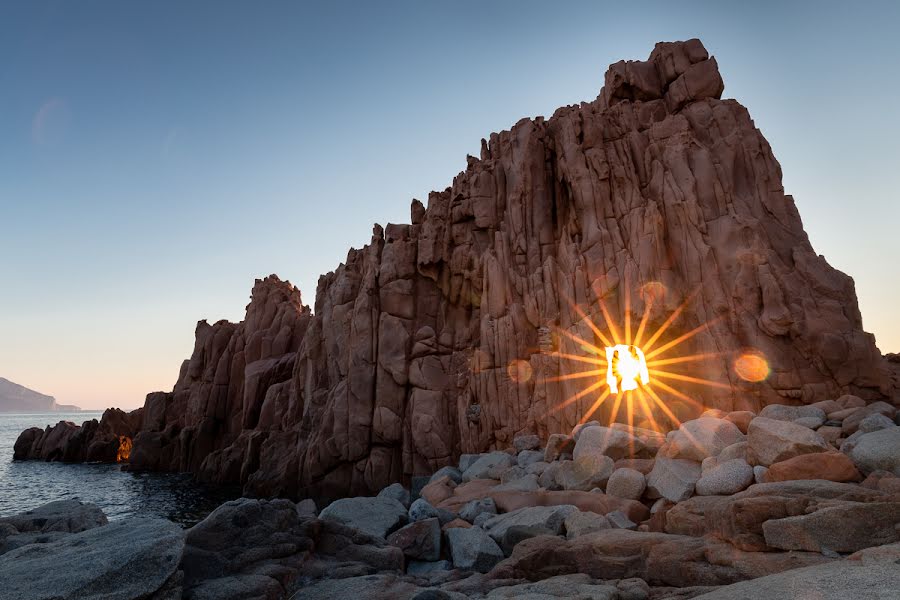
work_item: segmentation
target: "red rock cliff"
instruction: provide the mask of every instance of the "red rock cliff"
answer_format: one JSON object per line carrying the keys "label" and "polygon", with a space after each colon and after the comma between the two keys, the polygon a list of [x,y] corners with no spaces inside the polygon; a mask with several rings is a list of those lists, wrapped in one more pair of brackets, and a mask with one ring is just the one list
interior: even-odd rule
{"label": "red rock cliff", "polygon": [[[852,280],[813,252],[792,198],[784,193],[779,164],[743,105],[720,98],[724,87],[717,65],[698,40],[657,44],[648,61],[616,62],[609,69],[597,100],[559,109],[551,118],[526,119],[482,142],[481,159],[473,158],[447,189],[429,195],[427,207],[413,200],[411,224],[376,225],[370,245],[349,252],[346,262],[319,280],[313,316],[294,287],[273,276],[257,282],[243,323],[199,323],[193,356],[185,363],[173,392],[149,394],[131,456],[133,468],[193,471],[210,480],[241,482],[250,494],[330,497],[369,493],[401,478],[433,471],[463,453],[508,446],[515,434],[567,431],[584,417],[609,418],[609,405],[587,416],[596,393],[551,411],[587,385],[583,379],[556,382],[554,378],[586,368],[553,352],[579,352],[563,331],[601,345],[581,312],[605,329],[601,300],[620,326],[628,314],[635,329],[647,309],[647,332],[657,330],[682,305],[663,338],[671,341],[708,323],[679,347],[681,354],[711,354],[682,371],[722,386],[679,384],[679,389],[706,407],[756,410],[771,402],[811,403],[850,392],[871,400],[893,394],[892,378],[871,336],[863,331]],[[752,384],[737,376],[733,359],[749,347],[766,358],[773,371],[766,380]],[[671,396],[663,398],[679,416],[692,416],[698,409]]]}

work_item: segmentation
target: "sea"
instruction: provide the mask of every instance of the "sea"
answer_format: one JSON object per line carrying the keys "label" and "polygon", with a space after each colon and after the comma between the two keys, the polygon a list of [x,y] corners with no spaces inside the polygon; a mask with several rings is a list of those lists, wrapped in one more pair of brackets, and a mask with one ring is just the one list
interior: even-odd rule
{"label": "sea", "polygon": [[124,471],[119,464],[75,464],[39,461],[12,461],[14,444],[20,432],[30,427],[44,428],[62,421],[70,421],[78,424],[95,418],[99,420],[103,412],[82,411],[75,413],[14,414],[0,413],[0,518],[29,510],[51,501],[65,499],[76,499],[98,505],[111,521],[135,515],[164,517],[186,527],[196,524],[222,503],[240,496],[240,488],[200,483],[187,474],[163,473],[135,473]]}

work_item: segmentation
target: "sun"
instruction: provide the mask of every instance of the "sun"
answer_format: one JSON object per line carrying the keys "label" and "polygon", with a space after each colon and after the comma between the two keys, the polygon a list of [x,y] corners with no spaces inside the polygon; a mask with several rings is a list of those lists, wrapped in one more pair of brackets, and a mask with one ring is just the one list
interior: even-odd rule
{"label": "sun", "polygon": [[[606,329],[601,329],[576,303],[570,302],[577,315],[589,326],[595,337],[593,343],[567,330],[557,328],[561,341],[568,340],[585,354],[563,351],[562,346],[551,354],[561,359],[590,365],[590,369],[545,379],[549,381],[584,379],[592,383],[567,398],[548,412],[558,411],[587,396],[596,394],[595,400],[579,420],[579,424],[585,423],[608,401],[612,402],[609,424],[615,423],[624,406],[629,426],[633,427],[636,414],[658,432],[664,431],[655,416],[662,414],[677,428],[681,423],[661,396],[675,397],[701,412],[706,409],[702,404],[675,386],[681,384],[692,384],[730,390],[730,385],[678,372],[679,367],[722,357],[724,352],[710,352],[694,354],[678,354],[681,344],[714,326],[720,319],[711,320],[667,341],[666,334],[687,306],[697,295],[696,291],[688,295],[654,332],[648,334],[647,327],[652,308],[666,290],[660,282],[643,285],[640,291],[644,302],[644,311],[636,330],[632,331],[630,295],[627,285],[625,291],[625,309],[621,327],[614,321],[600,293],[599,307]],[[768,375],[768,364],[761,352],[744,353],[735,362],[735,372],[741,379],[758,383]]]}

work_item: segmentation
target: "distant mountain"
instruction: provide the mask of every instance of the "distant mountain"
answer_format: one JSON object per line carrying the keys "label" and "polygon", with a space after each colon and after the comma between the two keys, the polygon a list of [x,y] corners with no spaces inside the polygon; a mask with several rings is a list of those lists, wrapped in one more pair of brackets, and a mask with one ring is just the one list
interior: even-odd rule
{"label": "distant mountain", "polygon": [[40,393],[0,377],[0,413],[29,413],[52,412],[68,412],[81,411],[79,407],[72,405],[62,405],[57,403],[54,397]]}

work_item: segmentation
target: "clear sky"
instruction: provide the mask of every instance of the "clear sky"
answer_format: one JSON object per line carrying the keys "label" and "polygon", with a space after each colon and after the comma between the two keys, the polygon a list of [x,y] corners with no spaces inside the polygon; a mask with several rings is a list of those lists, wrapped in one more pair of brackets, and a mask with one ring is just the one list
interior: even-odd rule
{"label": "clear sky", "polygon": [[172,389],[181,361],[191,353],[196,320],[241,319],[254,279],[274,272],[298,285],[312,305],[317,279],[345,259],[348,248],[368,242],[374,222],[408,222],[410,199],[447,186],[490,132],[505,129],[524,116],[550,115],[559,106],[596,98],[607,64],[620,59],[646,59],[656,41],[699,37],[717,58],[726,84],[725,95],[743,102],[772,145],[817,252],[855,278],[866,329],[875,334],[881,351],[899,351],[900,232],[900,77],[900,13],[894,3],[708,2],[393,2],[161,2],[0,0],[0,376],[87,408],[140,406],[147,391]]}

